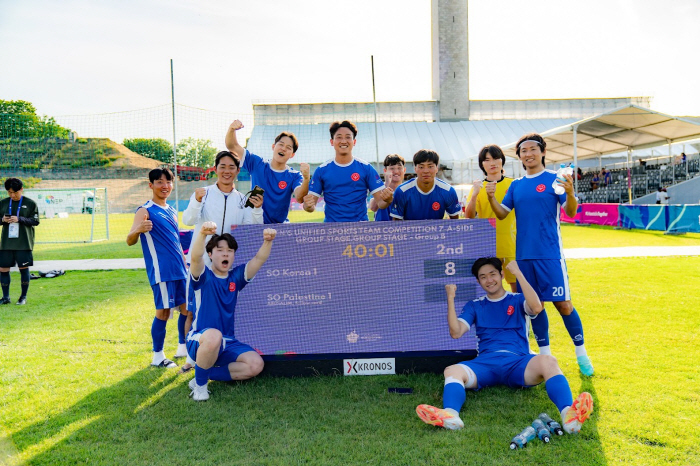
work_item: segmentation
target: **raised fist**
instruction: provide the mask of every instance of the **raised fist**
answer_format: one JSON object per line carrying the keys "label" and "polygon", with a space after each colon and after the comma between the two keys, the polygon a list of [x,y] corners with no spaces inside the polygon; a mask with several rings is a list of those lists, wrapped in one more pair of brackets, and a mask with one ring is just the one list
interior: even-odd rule
{"label": "raised fist", "polygon": [[453,299],[455,298],[457,286],[454,284],[449,284],[445,285],[445,287],[446,292],[448,300],[449,299]]}
{"label": "raised fist", "polygon": [[302,175],[304,180],[309,180],[310,178],[310,165],[307,163],[300,163],[300,171]]}
{"label": "raised fist", "polygon": [[516,261],[515,260],[511,260],[506,266],[506,269],[510,271],[513,275],[516,275],[520,270],[518,265]]}
{"label": "raised fist", "polygon": [[236,131],[243,128],[244,127],[243,123],[239,120],[235,120],[230,124],[229,129]]}
{"label": "raised fist", "polygon": [[485,188],[487,194],[489,198],[495,197],[494,196],[496,191],[497,183],[495,182],[487,182]]}
{"label": "raised fist", "polygon": [[216,232],[217,226],[215,222],[207,221],[208,222],[204,222],[200,231],[200,234],[204,236],[212,235],[216,234]]}
{"label": "raised fist", "polygon": [[202,187],[195,189],[195,193],[194,191],[196,201],[198,202],[202,202],[203,197],[206,195],[206,188]]}
{"label": "raised fist", "polygon": [[381,199],[386,202],[391,202],[393,199],[393,194],[394,190],[388,187],[387,187],[380,191],[379,194]]}
{"label": "raised fist", "polygon": [[483,181],[481,180],[474,180],[473,183],[473,197],[477,196],[483,186]]}
{"label": "raised fist", "polygon": [[318,199],[315,195],[311,194],[307,194],[303,199],[304,203],[303,206],[305,211],[310,212],[312,212],[315,208]]}
{"label": "raised fist", "polygon": [[275,238],[277,233],[275,229],[267,228],[263,230],[263,235],[264,241],[273,241]]}

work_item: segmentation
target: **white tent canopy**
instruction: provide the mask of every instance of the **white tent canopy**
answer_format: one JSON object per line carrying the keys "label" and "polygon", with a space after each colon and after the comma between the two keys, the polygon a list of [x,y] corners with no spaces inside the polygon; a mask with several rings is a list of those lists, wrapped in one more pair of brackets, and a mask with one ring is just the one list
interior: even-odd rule
{"label": "white tent canopy", "polygon": [[[689,119],[667,115],[650,109],[632,105],[628,105],[620,108],[540,133],[547,143],[547,162],[566,162],[612,154],[682,142],[700,138],[700,122]],[[516,157],[516,141],[503,146],[506,156]]]}

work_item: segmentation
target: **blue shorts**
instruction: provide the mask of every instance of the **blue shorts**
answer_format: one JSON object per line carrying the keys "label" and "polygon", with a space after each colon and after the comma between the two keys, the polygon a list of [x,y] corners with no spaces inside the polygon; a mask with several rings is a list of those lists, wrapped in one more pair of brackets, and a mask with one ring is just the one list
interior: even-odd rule
{"label": "blue shorts", "polygon": [[[223,336],[222,342],[220,347],[218,356],[214,366],[226,366],[232,362],[235,362],[241,354],[251,351],[255,351],[252,347],[240,342],[233,337]],[[199,346],[199,338],[204,331],[209,329],[204,329],[200,331],[188,334],[187,339],[187,351],[191,359],[196,361],[196,357]]]}
{"label": "blue shorts", "polygon": [[511,387],[526,387],[524,379],[525,369],[532,358],[536,356],[535,354],[518,355],[508,352],[496,352],[480,355],[472,360],[458,363],[470,368],[476,376],[477,380],[477,390],[486,387],[498,385],[505,385]]}
{"label": "blue shorts", "polygon": [[186,302],[186,279],[172,281],[162,282],[152,286],[155,306],[156,309],[170,309],[178,307]]}
{"label": "blue shorts", "polygon": [[[564,259],[539,259],[535,260],[517,260],[518,265],[528,283],[533,287],[541,301],[546,302],[554,302],[567,301],[571,300],[566,263]],[[522,292],[519,282],[517,291]]]}

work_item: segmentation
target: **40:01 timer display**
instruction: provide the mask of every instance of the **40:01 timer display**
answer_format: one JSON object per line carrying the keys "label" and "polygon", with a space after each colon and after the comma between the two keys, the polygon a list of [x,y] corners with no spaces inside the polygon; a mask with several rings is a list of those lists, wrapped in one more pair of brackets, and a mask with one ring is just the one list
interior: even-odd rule
{"label": "40:01 timer display", "polygon": [[363,244],[358,244],[354,246],[350,244],[346,246],[342,254],[344,256],[350,258],[357,257],[355,258],[376,257],[382,258],[385,257],[394,257],[394,245],[390,243],[388,244],[377,244],[374,246],[366,246]]}

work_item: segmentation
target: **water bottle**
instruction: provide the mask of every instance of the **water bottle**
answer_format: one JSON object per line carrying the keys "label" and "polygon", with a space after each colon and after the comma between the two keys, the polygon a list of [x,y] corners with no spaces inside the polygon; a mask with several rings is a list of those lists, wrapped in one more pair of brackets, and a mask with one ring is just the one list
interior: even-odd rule
{"label": "water bottle", "polygon": [[545,443],[550,443],[550,432],[541,419],[537,418],[532,423],[532,427],[535,429],[537,437]]}
{"label": "water bottle", "polygon": [[536,436],[536,432],[532,426],[528,426],[521,432],[511,440],[510,447],[513,450],[519,448],[523,448],[527,445],[528,441],[533,440]]}
{"label": "water bottle", "polygon": [[538,417],[548,428],[552,434],[560,436],[564,434],[561,425],[550,417],[545,413],[541,413]]}
{"label": "water bottle", "polygon": [[567,181],[564,175],[568,175],[573,176],[575,166],[573,165],[567,167],[566,164],[561,164],[559,169],[556,173],[556,180],[553,182],[552,186],[556,194],[560,195],[565,193],[565,189],[558,183]]}

